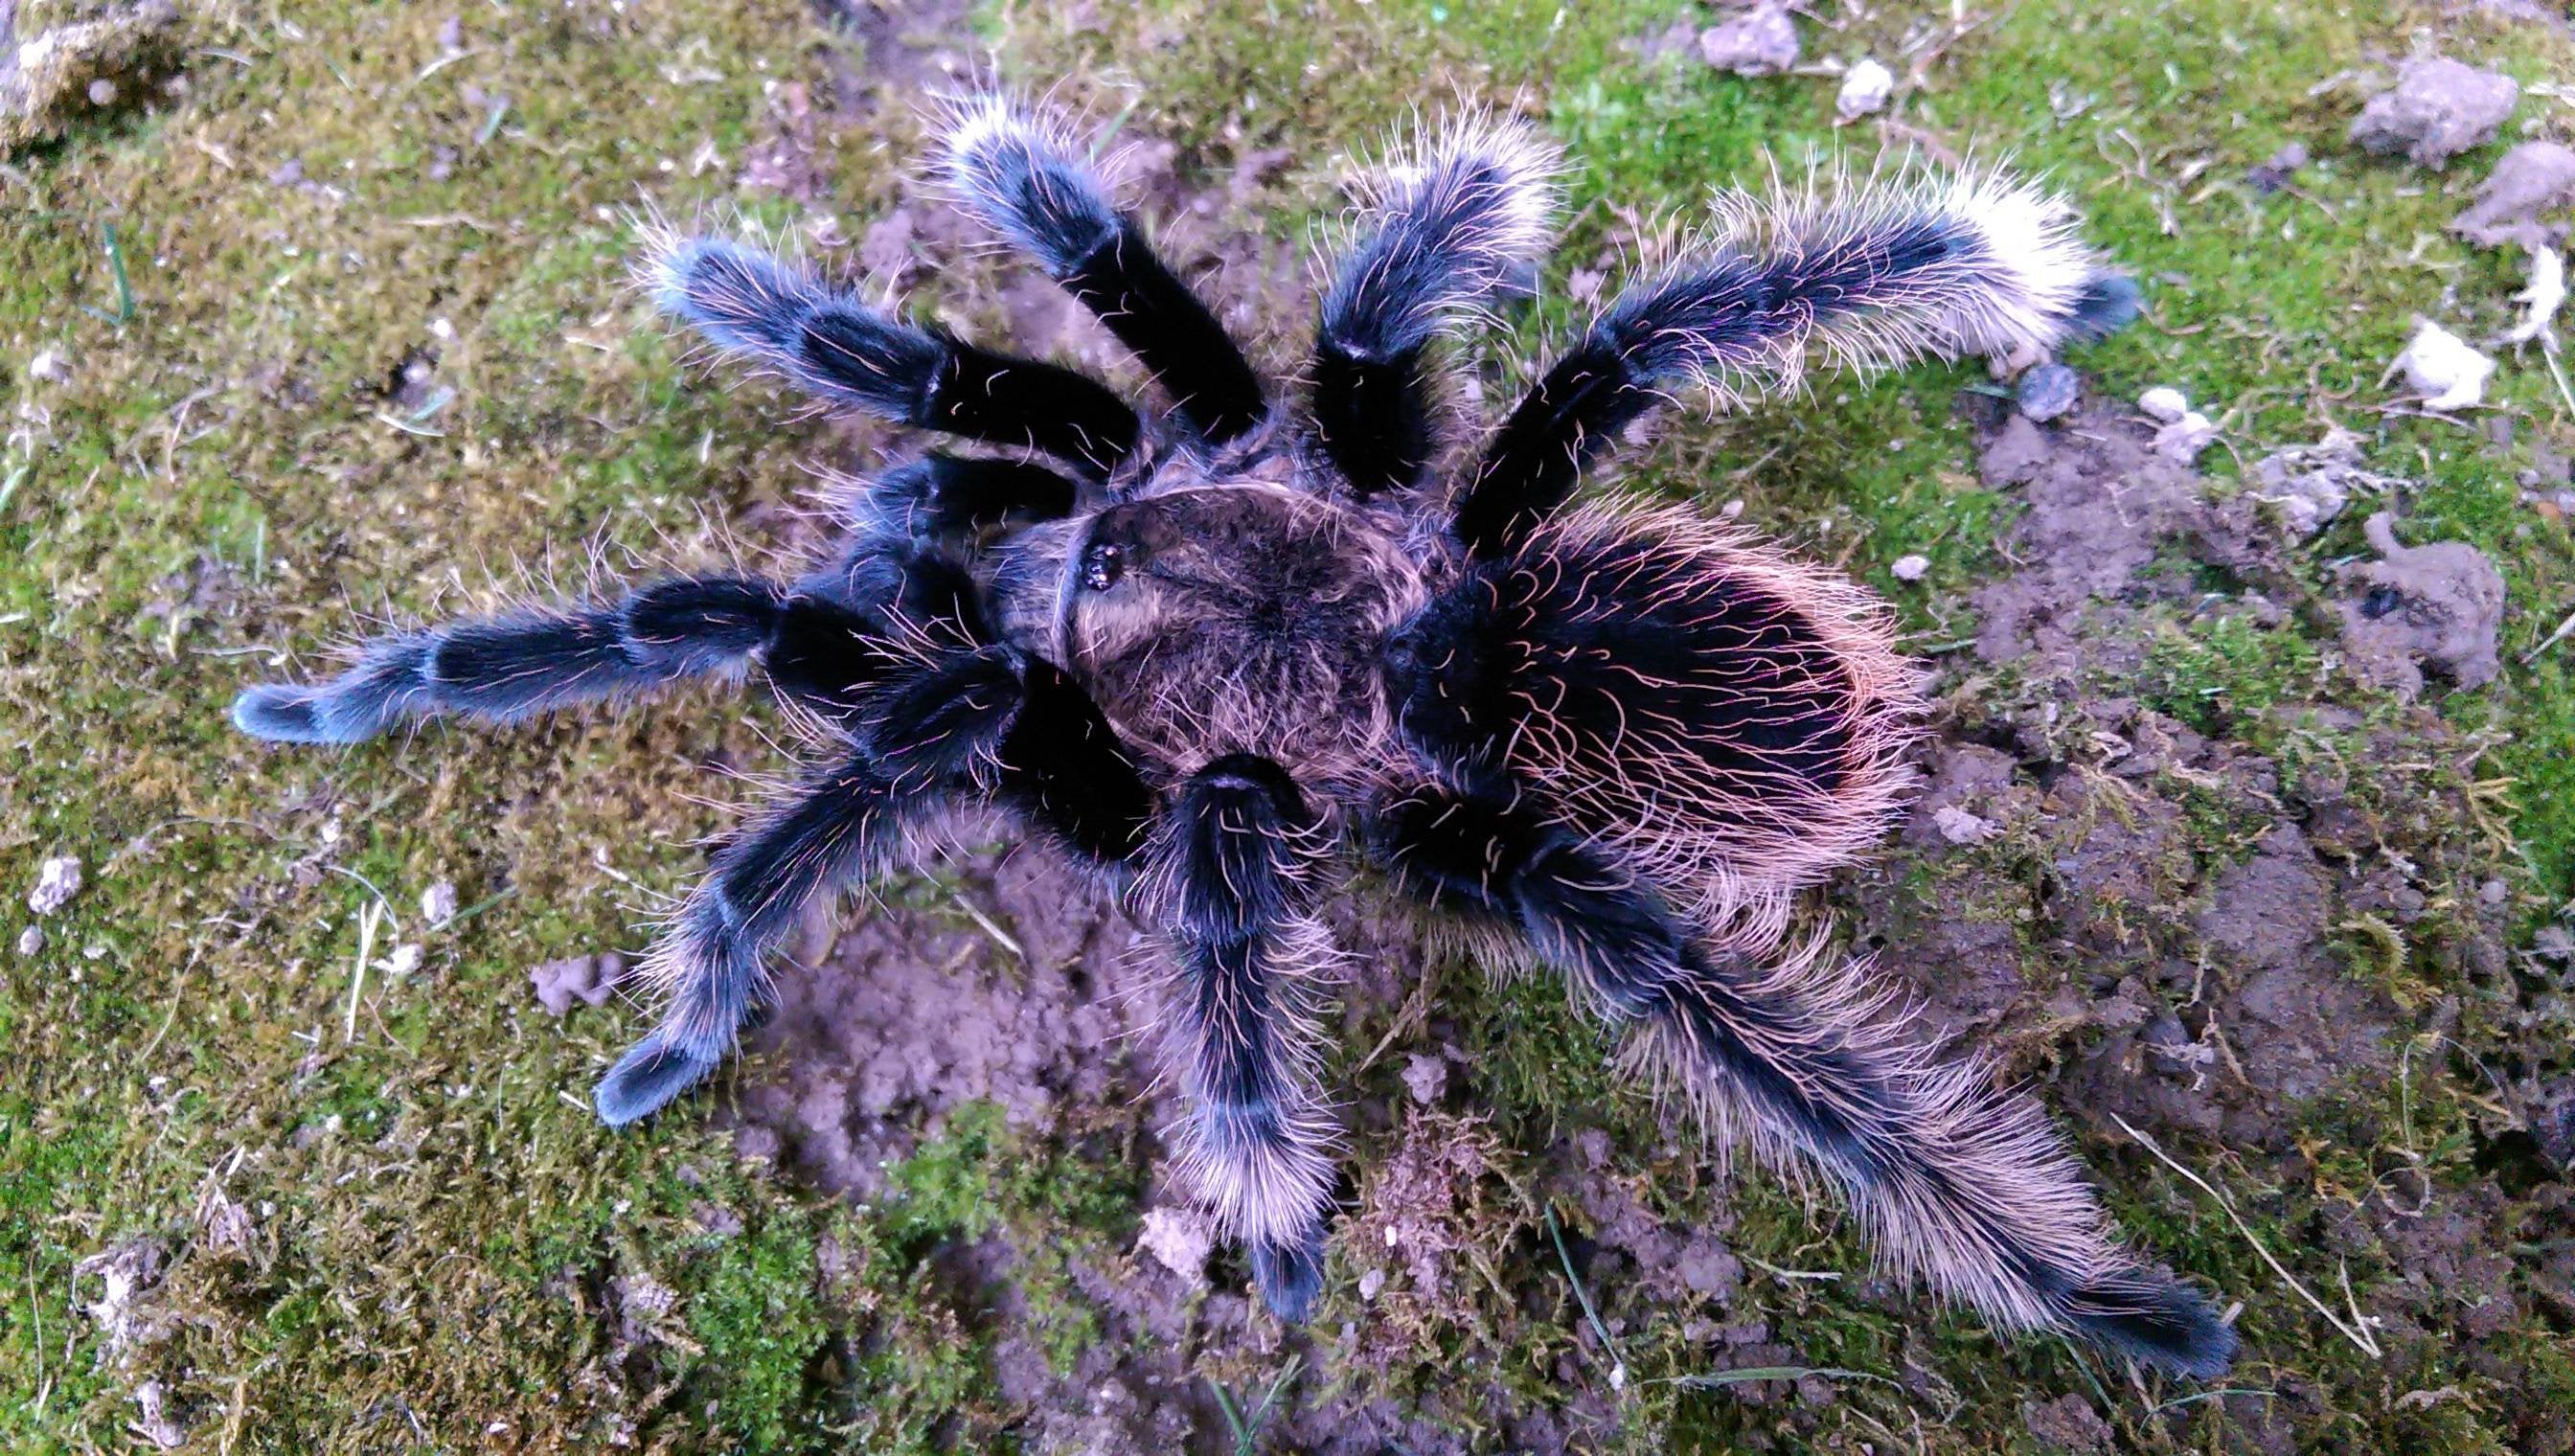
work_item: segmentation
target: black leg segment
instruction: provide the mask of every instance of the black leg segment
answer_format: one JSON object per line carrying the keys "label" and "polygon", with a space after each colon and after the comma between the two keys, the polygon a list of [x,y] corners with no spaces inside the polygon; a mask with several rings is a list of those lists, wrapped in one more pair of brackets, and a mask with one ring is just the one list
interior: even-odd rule
{"label": "black leg segment", "polygon": [[1203,439],[1220,444],[1247,435],[1267,412],[1259,378],[1211,312],[1157,255],[1135,219],[1114,207],[1106,182],[1056,126],[990,95],[961,104],[947,124],[945,175],[966,208],[1026,251],[1129,348],[1172,396],[1181,418]]}
{"label": "black leg segment", "polygon": [[738,244],[716,239],[664,237],[644,269],[660,307],[725,349],[778,372],[811,394],[891,421],[992,444],[1043,451],[1093,479],[1104,479],[1132,454],[1142,437],[1138,415],[1108,388],[1074,370],[999,354],[893,320],[793,265]]}
{"label": "black leg segment", "polygon": [[855,506],[861,533],[885,532],[921,540],[980,537],[984,533],[1066,517],[1075,511],[1081,493],[1077,482],[1033,462],[934,454],[884,473],[869,485]]}

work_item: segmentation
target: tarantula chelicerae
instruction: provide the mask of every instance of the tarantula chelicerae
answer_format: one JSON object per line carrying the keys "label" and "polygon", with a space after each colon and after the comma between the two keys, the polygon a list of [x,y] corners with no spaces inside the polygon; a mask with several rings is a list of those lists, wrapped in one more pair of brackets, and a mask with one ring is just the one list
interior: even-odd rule
{"label": "tarantula chelicerae", "polygon": [[1026,251],[1130,349],[1171,400],[1151,417],[1090,378],[899,321],[795,265],[731,241],[658,232],[642,273],[657,304],[719,347],[836,404],[987,447],[893,469],[858,495],[838,559],[790,583],[727,575],[661,581],[606,604],[524,612],[378,639],[334,682],[245,692],[233,718],[262,738],[347,743],[436,713],[503,721],[751,665],[835,741],[836,760],[725,845],[645,962],[663,1017],[597,1087],[598,1114],[617,1125],[651,1114],[710,1073],[764,993],[767,957],[810,906],[896,865],[959,804],[991,803],[1110,881],[1164,934],[1174,965],[1170,1055],[1186,1092],[1185,1163],[1280,1316],[1300,1319],[1319,1290],[1336,1137],[1308,1008],[1333,951],[1314,906],[1346,851],[1376,864],[1397,889],[1486,932],[1494,953],[1551,966],[1627,1034],[1634,1060],[1683,1092],[1724,1143],[1829,1176],[1890,1262],[2011,1328],[2074,1332],[2145,1362],[2204,1377],[2227,1366],[2236,1340],[2195,1291],[2125,1255],[2041,1114],[1967,1065],[1934,1062],[1859,966],[1787,936],[1791,896],[1863,848],[1901,798],[1917,683],[1871,597],[1690,511],[1574,496],[1585,474],[1677,388],[1741,397],[1791,386],[1813,352],[1864,367],[1918,355],[2045,351],[2124,321],[2134,290],[2092,263],[2065,203],[1997,175],[1846,182],[1764,202],[1732,196],[1695,249],[1622,292],[1551,365],[1467,465],[1448,470],[1439,340],[1548,247],[1555,159],[1531,134],[1475,118],[1429,132],[1379,172],[1323,298],[1306,381],[1269,389],[1061,127],[987,96],[947,115],[940,169],[966,209]]}

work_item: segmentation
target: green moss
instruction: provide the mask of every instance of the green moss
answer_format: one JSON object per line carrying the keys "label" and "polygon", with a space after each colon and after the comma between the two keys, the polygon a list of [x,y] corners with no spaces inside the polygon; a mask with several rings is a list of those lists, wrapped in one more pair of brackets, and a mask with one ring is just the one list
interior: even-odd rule
{"label": "green moss", "polygon": [[2232,611],[2187,624],[2161,624],[2139,682],[2146,704],[2205,733],[2242,739],[2266,747],[2283,735],[2271,715],[2283,705],[2315,702],[2332,694],[2320,648],[2292,624],[2266,625],[2248,612]]}
{"label": "green moss", "polygon": [[686,1308],[688,1328],[702,1346],[687,1401],[703,1405],[746,1450],[804,1449],[821,1437],[809,1372],[832,1327],[816,1300],[815,1245],[802,1220],[787,1219],[726,1238],[692,1267]]}

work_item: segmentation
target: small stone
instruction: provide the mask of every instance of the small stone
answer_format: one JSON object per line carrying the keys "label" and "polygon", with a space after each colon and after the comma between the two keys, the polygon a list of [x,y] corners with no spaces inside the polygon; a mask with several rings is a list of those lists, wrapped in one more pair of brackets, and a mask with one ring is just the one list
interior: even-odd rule
{"label": "small stone", "polygon": [[1895,79],[1888,69],[1871,58],[1862,58],[1846,71],[1836,97],[1836,114],[1844,122],[1881,111],[1890,99]]}
{"label": "small stone", "polygon": [[2080,390],[2079,377],[2073,369],[2061,364],[2050,363],[2037,366],[2023,374],[2016,391],[2015,404],[2020,413],[2035,422],[2044,423],[2058,419],[2070,412],[2078,401]]}
{"label": "small stone", "polygon": [[63,855],[46,858],[41,863],[36,884],[27,899],[28,907],[39,916],[57,913],[83,885],[82,863],[76,856]]}
{"label": "small stone", "polygon": [[1379,1268],[1371,1268],[1361,1275],[1358,1285],[1358,1291],[1363,1301],[1373,1301],[1382,1290],[1388,1278],[1384,1270]]}
{"label": "small stone", "polygon": [[1905,582],[1917,582],[1927,575],[1930,565],[1927,557],[1919,554],[1906,554],[1890,564],[1889,571],[1895,579]]}
{"label": "small stone", "polygon": [[1409,1057],[1402,1078],[1414,1102],[1427,1106],[1436,1104],[1444,1093],[1447,1076],[1446,1063],[1436,1055],[1414,1054]]}
{"label": "small stone", "polygon": [[22,929],[15,942],[17,954],[23,958],[31,958],[42,950],[46,938],[42,927],[30,923]]}
{"label": "small stone", "polygon": [[415,943],[404,943],[396,946],[391,953],[379,962],[380,968],[389,979],[399,980],[407,977],[418,969],[423,959],[423,948]]}
{"label": "small stone", "polygon": [[100,77],[90,81],[86,89],[87,98],[94,106],[105,107],[113,104],[118,94],[115,83],[108,78]]}
{"label": "small stone", "polygon": [[1776,0],[1762,0],[1737,18],[1703,31],[1698,38],[1699,53],[1708,66],[1741,76],[1754,77],[1776,74],[1792,68],[1801,56],[1796,30],[1784,6]]}
{"label": "small stone", "polygon": [[53,349],[45,349],[35,355],[27,368],[30,377],[45,382],[60,383],[68,377],[67,359],[61,352]]}
{"label": "small stone", "polygon": [[2158,454],[2177,465],[2191,465],[2215,438],[2218,432],[2214,423],[2202,413],[2192,410],[2159,429],[2154,440],[2154,447]]}
{"label": "small stone", "polygon": [[459,900],[457,886],[451,881],[442,880],[434,883],[423,892],[420,904],[423,918],[431,929],[443,928],[453,920],[458,910]]}
{"label": "small stone", "polygon": [[2160,423],[2169,424],[2182,420],[2189,411],[2188,399],[2179,390],[2166,386],[2148,389],[2138,399],[2138,407],[2144,414]]}

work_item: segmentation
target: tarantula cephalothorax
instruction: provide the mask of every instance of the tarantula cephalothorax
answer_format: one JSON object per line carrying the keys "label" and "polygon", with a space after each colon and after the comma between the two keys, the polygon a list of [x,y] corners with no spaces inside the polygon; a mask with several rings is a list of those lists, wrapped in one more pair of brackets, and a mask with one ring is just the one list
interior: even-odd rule
{"label": "tarantula cephalothorax", "polygon": [[1033,257],[1142,361],[1172,403],[1155,419],[1084,376],[901,322],[798,266],[729,240],[659,234],[642,271],[656,303],[719,347],[836,404],[987,447],[896,468],[859,493],[838,559],[790,583],[727,575],[662,581],[611,603],[522,612],[378,639],[329,684],[250,689],[233,709],[240,728],[269,739],[348,743],[429,714],[503,721],[752,665],[834,743],[835,760],[723,846],[644,964],[665,1010],[596,1090],[599,1115],[622,1124],[659,1109],[716,1067],[764,993],[767,957],[809,907],[902,861],[957,805],[992,804],[1124,890],[1173,960],[1168,1057],[1185,1091],[1184,1162],[1280,1315],[1300,1318],[1319,1289],[1336,1135],[1307,1013],[1334,953],[1314,905],[1344,854],[1374,862],[1398,890],[1481,930],[1496,953],[1554,968],[1627,1033],[1634,1061],[1683,1093],[1723,1143],[1835,1182],[1887,1261],[2010,1328],[2074,1332],[2144,1362],[2205,1377],[2227,1366],[2236,1340],[2196,1291],[2126,1256],[2041,1114],[1969,1065],[1935,1062],[1861,966],[1787,939],[1790,898],[1867,843],[1905,789],[1900,756],[1918,688],[1870,597],[1690,512],[1573,497],[1585,473],[1671,392],[1688,385],[1739,398],[1790,386],[1813,353],[1863,367],[1919,355],[2046,351],[2124,320],[2134,292],[2092,263],[2062,202],[1995,174],[1844,181],[1765,201],[1729,197],[1701,243],[1602,309],[1467,463],[1449,470],[1438,338],[1544,253],[1552,226],[1554,157],[1519,127],[1474,119],[1428,131],[1378,173],[1325,294],[1304,383],[1268,389],[1063,129],[1004,100],[978,96],[949,111],[939,167],[961,204]]}

